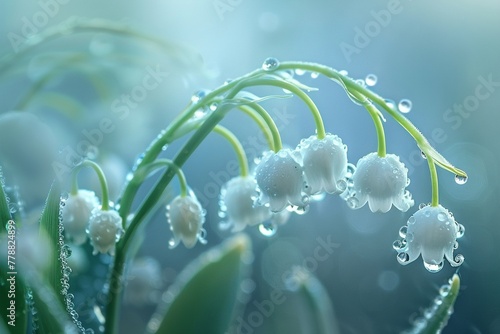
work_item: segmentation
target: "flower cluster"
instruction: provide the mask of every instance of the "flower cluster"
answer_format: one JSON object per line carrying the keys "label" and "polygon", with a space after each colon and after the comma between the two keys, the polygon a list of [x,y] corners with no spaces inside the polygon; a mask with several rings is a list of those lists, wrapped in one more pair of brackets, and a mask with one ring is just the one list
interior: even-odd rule
{"label": "flower cluster", "polygon": [[114,256],[115,245],[121,237],[123,233],[122,224],[122,220],[118,213],[114,210],[102,210],[99,205],[99,200],[93,191],[79,189],[76,194],[70,194],[63,204],[65,204],[62,208],[61,215],[67,237],[72,240],[74,244],[79,245],[84,243],[89,236],[91,245],[94,247],[93,253],[108,253]]}

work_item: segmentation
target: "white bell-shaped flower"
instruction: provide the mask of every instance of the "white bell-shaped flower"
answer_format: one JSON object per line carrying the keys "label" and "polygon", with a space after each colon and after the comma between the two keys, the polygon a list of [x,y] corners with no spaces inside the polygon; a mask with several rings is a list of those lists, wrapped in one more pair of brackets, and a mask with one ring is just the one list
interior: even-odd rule
{"label": "white bell-shaped flower", "polygon": [[401,240],[396,240],[392,246],[398,251],[398,262],[404,265],[415,261],[421,253],[425,268],[431,272],[437,272],[442,269],[444,258],[454,267],[461,265],[465,259],[461,254],[454,257],[453,252],[458,246],[456,239],[462,237],[464,232],[464,227],[460,224],[456,222],[452,214],[446,209],[439,205],[435,207],[431,206],[424,206],[408,219],[407,225],[402,227],[400,231]]}
{"label": "white bell-shaped flower", "polygon": [[414,203],[410,193],[404,188],[409,185],[408,170],[400,160],[398,156],[393,154],[388,154],[384,157],[380,157],[377,153],[370,153],[359,160],[356,168],[350,180],[348,180],[348,189],[342,196],[346,199],[347,203],[351,208],[356,209],[363,207],[368,202],[371,212],[386,212],[390,210],[393,205],[401,211],[406,212]]}
{"label": "white bell-shaped flower", "polygon": [[347,170],[347,146],[343,144],[341,139],[337,135],[327,134],[325,138],[319,140],[316,135],[310,137],[301,141],[297,148],[301,155],[302,159],[302,164],[307,185],[306,192],[310,194],[317,194],[324,191],[331,194],[345,191],[346,187],[346,182],[345,178]]}
{"label": "white bell-shaped flower", "polygon": [[92,211],[99,206],[99,201],[94,192],[86,190],[78,190],[77,195],[70,194],[64,203],[64,206],[61,213],[66,235],[72,239],[74,244],[79,245],[83,244],[87,240],[87,235],[86,231]]}
{"label": "white bell-shaped flower", "polygon": [[102,210],[99,208],[95,208],[92,213],[89,222],[87,233],[89,236],[91,245],[94,247],[93,254],[102,253],[108,253],[113,256],[115,252],[115,245],[119,240],[124,232],[122,225],[122,220],[117,211],[113,210]]}
{"label": "white bell-shaped flower", "polygon": [[220,217],[227,217],[227,223],[228,227],[232,227],[232,232],[237,232],[242,230],[247,226],[258,225],[271,217],[271,211],[266,206],[253,205],[257,196],[257,184],[255,180],[251,175],[246,177],[238,176],[230,180],[222,187],[220,199]]}
{"label": "white bell-shaped flower", "polygon": [[169,248],[175,248],[181,240],[187,249],[194,247],[197,241],[199,241],[204,244],[206,243],[205,236],[206,232],[202,227],[205,221],[205,211],[193,193],[187,196],[178,196],[169,203],[166,208],[166,216],[174,237],[169,242]]}
{"label": "white bell-shaped flower", "polygon": [[289,149],[283,149],[276,153],[269,151],[265,153],[255,170],[255,178],[257,182],[260,194],[257,204],[268,206],[272,212],[278,212],[290,205],[300,208],[308,206],[308,197],[303,194],[304,183],[303,170],[294,153]]}

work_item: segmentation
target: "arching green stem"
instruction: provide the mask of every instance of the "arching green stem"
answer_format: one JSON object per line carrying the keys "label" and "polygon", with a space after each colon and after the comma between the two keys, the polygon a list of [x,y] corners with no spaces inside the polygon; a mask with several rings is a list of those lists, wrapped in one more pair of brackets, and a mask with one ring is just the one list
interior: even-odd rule
{"label": "arching green stem", "polygon": [[380,112],[378,110],[373,104],[370,103],[365,105],[364,106],[367,110],[372,118],[376,129],[377,138],[378,142],[378,150],[377,152],[379,157],[385,157],[386,155],[386,147],[385,134],[382,121],[380,116]]}
{"label": "arching green stem", "polygon": [[240,142],[234,134],[226,128],[220,125],[216,125],[213,130],[215,132],[223,136],[231,145],[236,153],[240,168],[240,173],[242,177],[248,176],[249,169],[248,164],[247,158],[243,147]]}
{"label": "arching green stem", "polygon": [[72,174],[72,178],[71,195],[77,195],[78,191],[78,179],[77,181],[79,171],[84,167],[90,167],[94,170],[98,177],[100,183],[102,194],[102,210],[105,211],[109,210],[109,195],[107,183],[105,176],[102,170],[98,164],[90,160],[85,160],[73,169]]}
{"label": "arching green stem", "polygon": [[439,205],[439,196],[438,177],[436,167],[434,161],[431,157],[427,157],[430,174],[431,179],[432,191],[432,199],[431,206],[436,207]]}
{"label": "arching green stem", "polygon": [[147,176],[151,173],[159,168],[164,167],[171,167],[176,173],[178,177],[180,186],[180,195],[183,197],[187,196],[188,193],[187,188],[187,184],[185,176],[181,168],[176,165],[171,160],[167,159],[158,159],[150,164],[143,167],[134,176],[137,180],[133,180],[141,184]]}
{"label": "arching green stem", "polygon": [[432,156],[436,164],[445,169],[457,175],[467,177],[467,175],[464,171],[457,168],[452,165],[433,148],[428,141],[414,125],[404,116],[393,107],[388,104],[382,97],[363,86],[358,84],[352,79],[327,66],[315,63],[297,62],[282,62],[276,70],[299,69],[319,73],[339,83],[350,92],[357,92],[380,106],[394,118],[414,139],[421,150],[428,156]]}
{"label": "arching green stem", "polygon": [[[274,152],[278,152],[282,147],[282,143],[280,134],[278,129],[274,121],[267,111],[263,107],[257,103],[250,103],[248,106],[252,108],[265,122],[268,128],[272,135],[273,141],[273,147],[269,146]],[[246,107],[245,105],[241,107]]]}
{"label": "arching green stem", "polygon": [[274,139],[269,127],[262,117],[252,108],[246,105],[243,105],[238,107],[240,110],[252,118],[252,119],[256,123],[263,134],[268,144],[269,149],[274,151],[275,150]]}
{"label": "arching green stem", "polygon": [[275,79],[263,78],[256,78],[246,81],[242,82],[242,87],[256,86],[265,85],[274,86],[282,88],[291,92],[304,101],[304,102],[310,110],[313,116],[316,127],[316,132],[318,139],[324,139],[326,135],[324,125],[321,114],[318,109],[313,100],[309,96],[296,86],[288,82],[280,80]]}

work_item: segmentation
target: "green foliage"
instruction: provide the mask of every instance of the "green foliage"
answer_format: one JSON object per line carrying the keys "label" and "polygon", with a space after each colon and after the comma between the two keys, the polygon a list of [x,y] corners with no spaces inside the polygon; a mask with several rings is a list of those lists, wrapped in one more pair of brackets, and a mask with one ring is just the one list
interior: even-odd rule
{"label": "green foliage", "polygon": [[162,317],[163,310],[153,317],[149,324],[148,333],[167,334],[220,334],[226,331],[233,317],[242,280],[246,277],[248,264],[250,260],[250,241],[247,237],[240,235],[229,240],[224,244],[204,253],[181,273],[177,283],[168,290],[165,294],[173,296],[173,300]]}

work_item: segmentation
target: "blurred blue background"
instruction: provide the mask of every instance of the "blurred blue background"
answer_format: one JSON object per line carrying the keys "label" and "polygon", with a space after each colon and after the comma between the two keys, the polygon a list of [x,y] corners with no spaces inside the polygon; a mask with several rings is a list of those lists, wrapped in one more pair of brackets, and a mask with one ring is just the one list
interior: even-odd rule
{"label": "blurred blue background", "polygon": [[[16,108],[30,88],[47,70],[51,63],[42,57],[49,54],[52,60],[73,51],[88,52],[91,60],[78,71],[60,76],[45,86],[41,93],[60,92],[78,100],[86,114],[68,117],[42,99],[33,99],[25,109],[49,124],[61,149],[82,139],[81,130],[96,128],[104,114],[114,118],[112,102],[141,82],[148,68],[159,65],[170,75],[121,121],[116,121],[116,130],[104,139],[98,149],[98,159],[110,165],[108,173],[115,197],[127,171],[148,144],[189,101],[192,93],[200,89],[213,89],[228,79],[237,77],[259,67],[265,58],[272,56],[282,60],[297,60],[319,62],[347,72],[355,79],[374,73],[379,79],[373,91],[396,101],[406,97],[414,103],[409,118],[449,161],[468,172],[470,181],[459,187],[448,172],[439,170],[441,202],[466,229],[457,252],[465,256],[465,263],[457,270],[462,279],[462,288],[446,333],[500,333],[500,231],[498,227],[500,143],[500,2],[492,0],[468,1],[318,1],[207,0],[189,1],[56,1],[56,7],[44,8],[45,1],[35,2],[21,1],[0,3],[0,54],[13,53],[13,34],[21,36],[31,22],[39,33],[73,16],[110,19],[124,22],[137,29],[187,46],[202,56],[205,72],[195,67],[175,67],[159,52],[138,42],[103,34],[78,35],[49,42],[26,57],[24,70],[2,78],[0,106],[3,113]],[[254,241],[255,256],[253,300],[263,300],[274,287],[272,281],[287,265],[303,263],[318,244],[317,237],[329,238],[339,245],[330,258],[320,263],[314,273],[326,287],[333,302],[342,333],[396,333],[408,327],[413,314],[430,304],[438,289],[456,271],[447,264],[438,274],[427,273],[420,260],[405,267],[399,265],[391,245],[401,227],[416,208],[403,213],[393,210],[386,214],[372,214],[367,207],[352,212],[339,197],[329,196],[321,202],[314,203],[306,216],[295,216],[271,238],[262,237],[255,228],[248,231]],[[306,76],[297,78],[320,90],[310,94],[322,112],[327,130],[340,136],[349,148],[349,160],[353,163],[366,154],[376,150],[376,140],[372,122],[364,110],[351,102],[340,87],[322,78],[315,79]],[[227,162],[236,159],[229,146],[217,136],[209,136],[185,167],[188,181],[208,211],[207,222],[209,246],[217,244],[228,235],[217,231],[218,215],[217,195],[212,189],[224,182],[229,174]],[[180,247],[169,252],[167,245],[170,235],[163,212],[159,212],[147,227],[139,255],[155,257],[161,264],[164,286],[168,285],[184,265],[207,247],[198,245],[193,251]],[[409,188],[417,204],[430,201],[430,184],[427,166],[413,140],[397,123],[387,116],[386,131],[388,152],[398,154],[408,167],[412,181]],[[283,142],[291,147],[314,132],[314,124],[305,106],[297,98],[264,102],[281,130]],[[291,298],[252,333],[296,333],[298,328],[307,328],[307,320]],[[246,147],[251,158],[264,149],[262,142],[256,146],[257,129],[242,114],[232,113],[222,123],[237,134]],[[152,307],[124,306],[123,333],[133,333],[143,329]],[[40,176],[40,183],[25,182],[21,187],[28,209],[35,211],[42,205],[50,183]],[[100,103],[84,74],[109,70],[107,85],[114,87]],[[116,62],[106,56],[113,51],[137,57],[142,62],[140,66]],[[9,137],[5,133],[0,140],[11,145],[22,145],[23,136]],[[39,15],[41,11],[54,13],[46,21]],[[171,157],[179,146],[173,145],[166,154]],[[254,309],[249,303],[247,314]],[[271,89],[265,93],[281,93]],[[100,63],[97,70],[92,62]]]}

